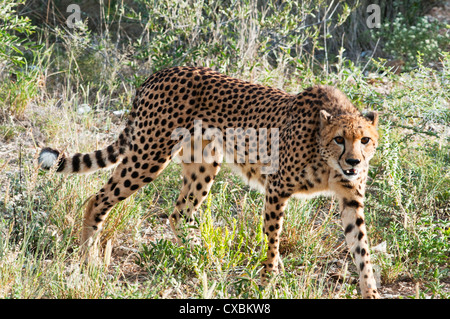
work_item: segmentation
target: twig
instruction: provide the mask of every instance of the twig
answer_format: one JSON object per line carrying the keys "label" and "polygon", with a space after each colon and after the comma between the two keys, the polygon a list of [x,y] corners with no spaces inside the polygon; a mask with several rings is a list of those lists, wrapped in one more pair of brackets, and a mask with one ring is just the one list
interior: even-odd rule
{"label": "twig", "polygon": [[364,74],[364,72],[366,69],[370,61],[372,61],[373,58],[379,43],[380,39],[381,38],[378,38],[374,48],[372,51],[372,55],[371,55],[370,59],[368,59],[367,63],[366,63],[361,72],[361,74]]}
{"label": "twig", "polygon": [[22,184],[22,143],[19,143],[19,182],[21,186]]}
{"label": "twig", "polygon": [[[280,38],[270,45],[264,52],[271,51],[273,47],[277,46],[283,40],[290,35],[298,33],[302,30],[313,26],[327,23],[333,16],[339,4],[337,4],[334,9],[331,13],[329,17],[327,18],[322,19],[322,20],[315,23],[309,24],[310,25],[305,25],[293,30],[286,35]],[[328,8],[326,12],[330,11],[328,10]],[[326,17],[326,13],[325,16]]]}
{"label": "twig", "polygon": [[406,126],[406,125],[391,123],[393,124],[397,127],[399,127],[412,130],[416,133],[425,134],[431,136],[437,137],[437,138],[441,137],[436,133],[427,131],[422,131],[416,128],[411,126]]}

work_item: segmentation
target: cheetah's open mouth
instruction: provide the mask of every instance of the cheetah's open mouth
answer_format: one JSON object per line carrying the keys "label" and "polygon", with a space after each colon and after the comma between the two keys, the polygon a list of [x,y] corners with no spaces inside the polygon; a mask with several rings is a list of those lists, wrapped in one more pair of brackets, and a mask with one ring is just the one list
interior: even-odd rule
{"label": "cheetah's open mouth", "polygon": [[346,170],[342,169],[345,175],[348,176],[355,176],[357,175],[359,171],[357,169],[353,168],[349,169]]}

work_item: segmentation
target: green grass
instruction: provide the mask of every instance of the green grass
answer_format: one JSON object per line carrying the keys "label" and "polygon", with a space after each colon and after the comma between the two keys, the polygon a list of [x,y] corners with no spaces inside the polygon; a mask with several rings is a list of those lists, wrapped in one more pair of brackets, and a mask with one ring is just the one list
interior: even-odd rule
{"label": "green grass", "polygon": [[[386,248],[372,252],[382,285],[381,292],[404,298],[450,298],[450,170],[449,53],[443,48],[432,69],[418,54],[413,71],[394,75],[377,59],[358,63],[347,59],[342,50],[325,61],[320,53],[324,45],[320,27],[311,26],[298,33],[296,22],[289,18],[289,11],[301,10],[301,16],[311,18],[313,7],[300,9],[291,1],[275,16],[269,11],[256,13],[246,1],[235,7],[211,12],[210,19],[198,20],[199,7],[188,7],[191,13],[180,17],[172,9],[185,3],[181,1],[152,8],[155,21],[165,16],[166,36],[145,33],[137,39],[123,39],[119,46],[110,30],[97,34],[84,27],[77,30],[38,29],[34,41],[40,45],[22,55],[29,67],[12,66],[10,72],[18,75],[18,81],[3,80],[0,99],[0,182],[0,298],[359,298],[356,269],[346,247],[336,201],[332,198],[318,198],[308,201],[294,199],[289,202],[280,247],[285,269],[264,289],[259,284],[259,271],[267,249],[262,230],[263,195],[249,188],[224,165],[197,217],[196,229],[203,242],[197,246],[176,244],[167,222],[182,183],[180,166],[172,162],[159,178],[134,195],[114,207],[107,220],[101,239],[100,265],[80,265],[79,245],[84,203],[108,181],[110,172],[102,171],[86,176],[63,176],[38,171],[36,157],[39,147],[49,145],[71,153],[91,151],[106,146],[118,136],[126,116],[115,116],[112,111],[130,109],[135,88],[154,70],[176,64],[207,65],[233,76],[276,87],[295,93],[312,84],[338,85],[360,109],[379,111],[380,117],[380,145],[371,163],[365,206],[366,219],[372,248],[384,243]],[[299,41],[310,41],[317,55],[299,47]],[[152,21],[150,17],[131,16],[141,26]],[[409,286],[411,290],[391,292],[399,284]],[[77,111],[86,103],[93,109],[86,114]],[[124,14],[104,18],[117,22]],[[269,41],[268,32],[283,42]],[[217,21],[225,22],[215,32],[213,27]],[[199,29],[209,30],[208,35],[196,33]],[[145,9],[148,1],[141,0]]]}

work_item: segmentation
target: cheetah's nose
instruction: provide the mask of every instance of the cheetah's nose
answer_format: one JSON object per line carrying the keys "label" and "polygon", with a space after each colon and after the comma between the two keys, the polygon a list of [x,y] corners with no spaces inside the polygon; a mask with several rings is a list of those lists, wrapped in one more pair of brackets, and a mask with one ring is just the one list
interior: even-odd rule
{"label": "cheetah's nose", "polygon": [[361,161],[358,159],[346,159],[346,161],[345,159],[346,163],[352,166],[354,166],[358,165]]}

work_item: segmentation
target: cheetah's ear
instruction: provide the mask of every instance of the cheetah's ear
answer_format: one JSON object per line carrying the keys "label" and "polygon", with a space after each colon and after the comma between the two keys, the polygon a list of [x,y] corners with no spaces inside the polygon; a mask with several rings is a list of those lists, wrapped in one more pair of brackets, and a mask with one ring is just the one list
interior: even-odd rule
{"label": "cheetah's ear", "polygon": [[320,127],[322,128],[329,124],[330,124],[331,120],[334,117],[326,111],[325,110],[321,110],[320,113]]}
{"label": "cheetah's ear", "polygon": [[372,111],[368,113],[365,117],[370,121],[371,121],[374,126],[377,126],[378,122],[378,112],[374,111]]}

